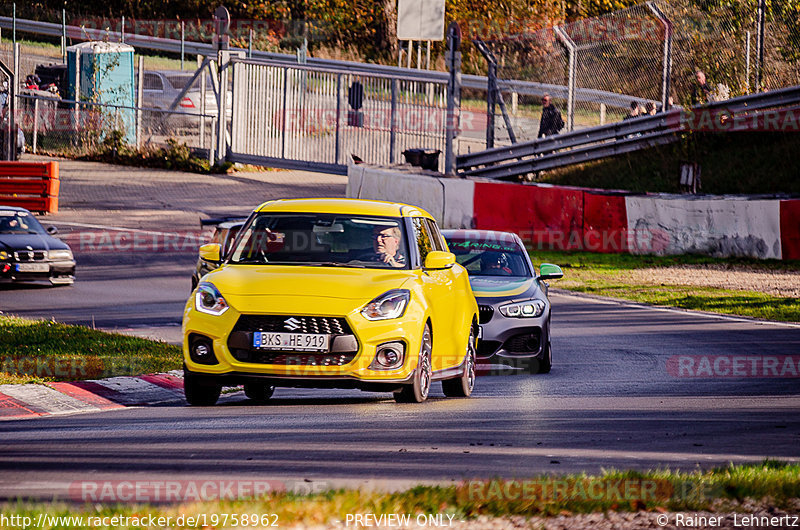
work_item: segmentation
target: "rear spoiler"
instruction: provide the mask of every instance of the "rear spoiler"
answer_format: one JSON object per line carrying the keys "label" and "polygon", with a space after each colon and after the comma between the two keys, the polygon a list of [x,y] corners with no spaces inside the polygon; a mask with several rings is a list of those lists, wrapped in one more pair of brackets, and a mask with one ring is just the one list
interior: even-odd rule
{"label": "rear spoiler", "polygon": [[247,220],[247,217],[233,216],[229,217],[201,219],[200,218],[200,223],[201,227],[212,226],[216,226],[226,222],[234,222],[238,221],[243,222]]}

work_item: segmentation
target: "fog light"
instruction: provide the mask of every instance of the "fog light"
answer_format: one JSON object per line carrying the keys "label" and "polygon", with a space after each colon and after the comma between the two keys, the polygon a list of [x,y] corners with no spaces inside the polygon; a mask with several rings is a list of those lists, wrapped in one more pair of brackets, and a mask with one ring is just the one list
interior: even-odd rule
{"label": "fog light", "polygon": [[398,368],[403,365],[405,345],[401,342],[392,342],[379,345],[376,349],[376,356],[370,366],[370,369],[385,370]]}
{"label": "fog light", "polygon": [[195,334],[190,334],[189,339],[189,351],[191,360],[197,364],[212,365],[218,364],[213,348],[213,344],[210,338]]}

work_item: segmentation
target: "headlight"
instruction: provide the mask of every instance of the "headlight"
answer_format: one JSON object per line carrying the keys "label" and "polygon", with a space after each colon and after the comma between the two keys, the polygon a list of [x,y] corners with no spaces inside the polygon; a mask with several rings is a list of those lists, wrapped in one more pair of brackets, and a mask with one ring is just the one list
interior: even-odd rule
{"label": "headlight", "polygon": [[200,312],[218,316],[223,314],[229,307],[227,303],[218,290],[213,284],[206,282],[201,282],[199,285],[195,294],[195,309]]}
{"label": "headlight", "polygon": [[504,305],[499,308],[499,310],[503,316],[513,318],[532,318],[540,316],[543,312],[546,305],[544,301],[540,300],[531,300],[527,301]]}
{"label": "headlight", "polygon": [[73,255],[71,251],[67,249],[62,249],[60,250],[50,250],[48,253],[48,259],[52,261],[61,260],[73,260]]}
{"label": "headlight", "polygon": [[361,314],[367,319],[372,321],[398,318],[402,316],[408,304],[410,297],[410,291],[403,289],[395,289],[387,292],[377,297],[368,304],[362,309]]}

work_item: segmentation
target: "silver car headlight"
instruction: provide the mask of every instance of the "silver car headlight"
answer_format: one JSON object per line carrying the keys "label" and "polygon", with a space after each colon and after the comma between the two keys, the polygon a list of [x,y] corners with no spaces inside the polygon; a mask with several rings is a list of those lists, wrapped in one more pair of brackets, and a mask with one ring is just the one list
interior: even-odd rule
{"label": "silver car headlight", "polygon": [[545,302],[541,300],[537,299],[503,305],[498,309],[503,316],[511,318],[533,318],[541,316],[546,306]]}
{"label": "silver car headlight", "polygon": [[217,316],[221,315],[229,309],[229,305],[216,287],[212,284],[208,282],[201,282],[198,286],[195,295],[195,309],[200,312]]}
{"label": "silver car headlight", "polygon": [[370,302],[361,310],[361,314],[367,319],[373,321],[399,318],[403,315],[410,299],[410,291],[405,289],[393,289],[377,297]]}
{"label": "silver car headlight", "polygon": [[48,258],[50,261],[67,260],[73,260],[73,255],[70,249],[60,249],[58,250],[50,250],[48,253]]}

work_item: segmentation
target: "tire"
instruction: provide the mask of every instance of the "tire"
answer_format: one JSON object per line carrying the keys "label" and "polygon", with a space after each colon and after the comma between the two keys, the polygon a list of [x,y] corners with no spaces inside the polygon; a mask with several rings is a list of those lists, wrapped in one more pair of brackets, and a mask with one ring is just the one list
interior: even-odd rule
{"label": "tire", "polygon": [[442,381],[442,389],[446,397],[470,397],[474,387],[476,375],[475,373],[476,361],[475,332],[474,326],[471,326],[465,358],[464,373],[460,376],[455,378]]}
{"label": "tire", "polygon": [[429,324],[426,324],[423,333],[419,355],[418,363],[413,376],[413,383],[408,385],[404,386],[402,390],[394,393],[395,401],[399,403],[420,403],[426,400],[430,390],[432,374],[431,362],[432,344],[432,336]]}
{"label": "tire", "polygon": [[193,406],[212,406],[218,401],[223,386],[212,379],[195,374],[184,369],[184,390],[186,399],[189,404]]}
{"label": "tire", "polygon": [[535,366],[539,369],[534,373],[545,374],[550,373],[552,366],[552,362],[551,343],[548,337],[548,341],[545,346],[545,350],[544,352],[542,361],[538,363],[534,361],[533,366]]}
{"label": "tire", "polygon": [[250,399],[258,403],[266,403],[272,396],[274,392],[274,387],[261,383],[248,383],[244,385],[244,394]]}

